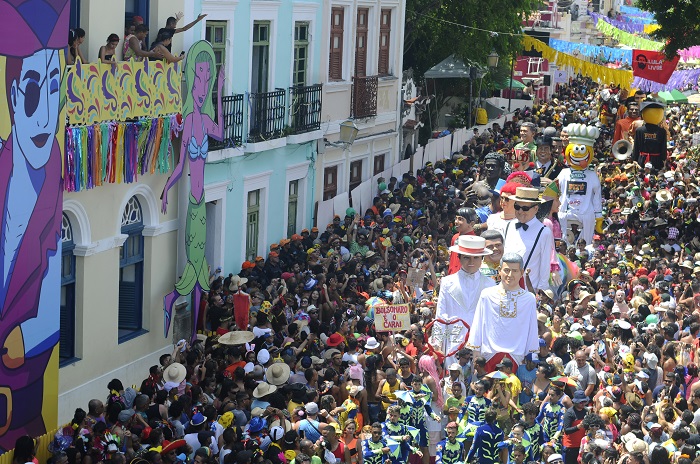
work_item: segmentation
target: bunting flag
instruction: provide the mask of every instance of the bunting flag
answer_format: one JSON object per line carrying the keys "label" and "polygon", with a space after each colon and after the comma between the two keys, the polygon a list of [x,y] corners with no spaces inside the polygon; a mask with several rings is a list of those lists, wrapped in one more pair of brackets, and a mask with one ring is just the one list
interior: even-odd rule
{"label": "bunting flag", "polygon": [[131,122],[108,122],[86,126],[66,127],[64,163],[64,189],[69,192],[89,189],[108,183],[129,183],[136,182],[139,175],[170,172],[173,162],[173,153],[172,140],[178,136],[182,129],[181,116],[178,114],[154,119],[147,118]]}
{"label": "bunting flag", "polygon": [[660,52],[645,50],[633,50],[633,60],[632,67],[634,76],[657,82],[662,84],[666,84],[675,70],[680,58],[678,55],[671,61],[666,60],[664,53]]}
{"label": "bunting flag", "polygon": [[675,89],[684,89],[689,85],[697,85],[698,81],[700,78],[700,68],[695,68],[697,69],[678,70],[673,73],[667,83],[663,84],[638,77],[634,78],[633,85],[634,88],[639,88],[648,92],[669,91]]}
{"label": "bunting flag", "polygon": [[577,53],[586,57],[601,58],[608,62],[618,62],[629,65],[632,65],[632,50],[628,50],[610,47],[570,42],[549,38],[549,46],[558,51],[570,54]]}
{"label": "bunting flag", "polygon": [[620,12],[626,15],[633,16],[637,16],[643,18],[653,18],[653,14],[651,13],[636,7],[624,5],[621,5]]}
{"label": "bunting flag", "polygon": [[679,50],[678,53],[685,62],[691,59],[700,59],[700,45],[698,46],[693,46],[683,50]]}
{"label": "bunting flag", "polygon": [[611,25],[616,28],[628,33],[633,34],[644,34],[644,25],[643,23],[620,20],[611,19],[604,15],[598,14],[593,12],[589,14],[593,19],[594,23],[598,23],[599,21],[603,21]]}
{"label": "bunting flag", "polygon": [[619,42],[630,47],[637,49],[659,51],[664,47],[664,43],[657,42],[634,35],[619,29],[599,18],[596,24],[596,28],[605,35],[613,38]]}
{"label": "bunting flag", "polygon": [[558,51],[548,46],[543,42],[527,35],[523,35],[523,46],[525,50],[529,50],[533,49],[541,53],[543,57],[549,61],[554,62],[559,68],[570,68],[575,72],[591,78],[598,82],[618,85],[629,90],[633,78],[632,71],[613,69],[608,67],[595,64]]}
{"label": "bunting flag", "polygon": [[661,26],[657,24],[645,24],[644,27],[644,33],[648,35],[652,34],[652,33],[661,28]]}

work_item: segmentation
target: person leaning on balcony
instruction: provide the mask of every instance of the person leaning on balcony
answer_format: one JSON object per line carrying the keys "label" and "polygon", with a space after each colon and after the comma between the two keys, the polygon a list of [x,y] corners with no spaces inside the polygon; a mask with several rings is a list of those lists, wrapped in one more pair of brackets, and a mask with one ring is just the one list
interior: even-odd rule
{"label": "person leaning on balcony", "polygon": [[161,53],[154,51],[145,51],[141,49],[141,44],[145,39],[148,34],[149,30],[148,26],[141,24],[136,26],[134,35],[127,37],[127,42],[125,45],[124,60],[128,61],[133,58],[136,61],[142,61],[146,58],[154,58],[158,59],[162,57]]}
{"label": "person leaning on balcony", "polygon": [[158,56],[148,58],[152,61],[163,59],[170,63],[178,62],[184,59],[185,55],[184,50],[179,57],[174,55],[168,50],[172,42],[172,33],[166,29],[162,29],[151,47],[151,52],[156,52]]}
{"label": "person leaning on balcony", "polygon": [[101,46],[99,50],[99,54],[100,62],[104,64],[116,65],[116,59],[115,52],[120,40],[118,34],[113,33],[108,36],[106,45]]}
{"label": "person leaning on balcony", "polygon": [[86,63],[87,61],[83,55],[81,50],[80,45],[84,42],[86,34],[84,30],[80,28],[70,29],[69,32],[68,44],[69,46],[68,52],[66,57],[66,61],[68,65],[74,65],[78,57],[82,63]]}

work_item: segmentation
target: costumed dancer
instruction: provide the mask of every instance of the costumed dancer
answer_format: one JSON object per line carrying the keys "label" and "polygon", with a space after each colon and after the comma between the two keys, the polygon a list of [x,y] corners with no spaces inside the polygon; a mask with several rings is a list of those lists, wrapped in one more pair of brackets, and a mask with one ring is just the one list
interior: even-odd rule
{"label": "costumed dancer", "polygon": [[535,296],[520,286],[520,280],[524,274],[522,257],[515,253],[507,253],[502,257],[501,274],[501,283],[494,287],[487,288],[482,292],[476,307],[473,323],[473,328],[470,332],[467,345],[487,360],[487,370],[489,365],[495,365],[505,357],[510,358],[516,365],[522,362],[527,353],[537,353],[539,349],[539,340],[536,315],[537,313]]}
{"label": "costumed dancer", "polygon": [[464,462],[465,450],[464,444],[457,440],[458,426],[456,422],[449,422],[446,427],[446,438],[437,444],[437,451],[435,464],[460,464]]}
{"label": "costumed dancer", "polygon": [[423,463],[429,462],[429,440],[426,415],[434,421],[438,422],[442,419],[432,410],[431,404],[432,394],[428,386],[424,385],[420,376],[414,376],[412,383],[413,395],[412,393],[413,405],[411,409],[411,414],[408,425],[418,430],[417,441],[420,448],[423,454]]}
{"label": "costumed dancer", "polygon": [[599,177],[593,168],[589,169],[589,165],[594,156],[593,146],[601,132],[598,128],[581,124],[570,124],[566,129],[569,135],[569,142],[565,151],[565,158],[568,167],[562,171],[556,179],[559,184],[561,205],[558,216],[565,237],[569,220],[575,220],[581,223],[582,230],[579,237],[585,239],[587,244],[592,243],[594,232],[602,233],[602,191]]}
{"label": "costumed dancer", "polygon": [[382,425],[376,421],[372,426],[371,438],[363,440],[361,446],[363,463],[368,464],[388,464],[392,462],[391,457],[391,444],[383,434]]}
{"label": "costumed dancer", "polygon": [[504,439],[504,434],[497,424],[496,419],[496,412],[492,407],[485,412],[485,423],[477,428],[472,445],[467,453],[466,462],[471,462],[474,458],[480,464],[493,464],[499,462],[502,448],[500,445]]}
{"label": "costumed dancer", "polygon": [[382,432],[387,438],[400,443],[398,456],[393,456],[390,458],[393,464],[406,464],[411,453],[415,453],[422,457],[422,453],[418,448],[414,446],[416,444],[412,433],[411,427],[400,423],[400,407],[397,405],[392,405],[387,410],[388,420],[382,423]]}
{"label": "costumed dancer", "polygon": [[561,401],[564,395],[563,389],[565,385],[563,382],[555,381],[551,384],[546,401],[541,407],[536,422],[542,426],[544,437],[544,441],[548,442],[559,449],[558,445],[560,437],[562,433],[563,421],[563,416],[566,409]]}
{"label": "costumed dancer", "polygon": [[664,111],[665,105],[656,101],[644,101],[641,107],[641,114],[644,124],[636,129],[634,139],[634,145],[632,154],[632,158],[643,168],[646,163],[651,163],[654,169],[660,170],[664,167],[667,156],[667,139],[668,135],[665,129],[660,126],[664,118]]}
{"label": "costumed dancer", "polygon": [[485,240],[481,237],[470,235],[459,236],[455,246],[451,246],[448,250],[459,255],[461,268],[459,272],[443,278],[436,308],[436,319],[432,326],[432,331],[428,344],[435,349],[447,365],[457,362],[454,355],[464,344],[474,317],[474,312],[477,302],[482,290],[496,285],[492,279],[483,275],[480,270],[484,256],[492,254],[491,250],[485,248]]}

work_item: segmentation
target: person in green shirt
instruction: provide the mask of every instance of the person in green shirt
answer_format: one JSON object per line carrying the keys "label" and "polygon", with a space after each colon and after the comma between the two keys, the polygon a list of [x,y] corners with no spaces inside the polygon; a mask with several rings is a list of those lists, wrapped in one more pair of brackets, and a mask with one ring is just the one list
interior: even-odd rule
{"label": "person in green shirt", "polygon": [[461,382],[453,382],[451,388],[452,394],[446,399],[444,404],[443,411],[446,414],[451,407],[455,407],[460,411],[463,406],[465,401],[465,397],[463,393],[463,388]]}
{"label": "person in green shirt", "polygon": [[[515,169],[526,170],[530,162],[534,162],[537,147],[534,141],[536,134],[537,128],[533,122],[523,122],[520,127],[520,141],[514,148],[513,158],[512,162]],[[520,164],[517,167],[516,164]]]}

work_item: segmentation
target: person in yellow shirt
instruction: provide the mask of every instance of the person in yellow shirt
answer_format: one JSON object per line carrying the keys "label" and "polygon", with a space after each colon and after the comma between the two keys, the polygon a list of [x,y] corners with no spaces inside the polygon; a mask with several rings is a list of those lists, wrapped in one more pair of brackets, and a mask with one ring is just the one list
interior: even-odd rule
{"label": "person in yellow shirt", "polygon": [[396,401],[396,397],[395,393],[400,387],[400,383],[395,369],[390,368],[386,370],[386,378],[379,383],[376,393],[376,397],[382,401],[382,408],[385,412],[389,406]]}

